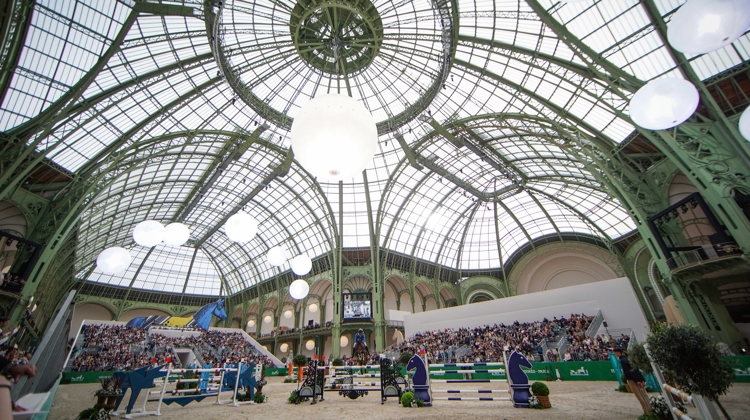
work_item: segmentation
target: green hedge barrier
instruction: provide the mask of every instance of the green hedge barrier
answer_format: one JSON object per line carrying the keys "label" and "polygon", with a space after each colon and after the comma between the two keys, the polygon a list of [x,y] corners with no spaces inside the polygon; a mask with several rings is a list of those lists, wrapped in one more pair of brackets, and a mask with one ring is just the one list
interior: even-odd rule
{"label": "green hedge barrier", "polygon": [[[556,369],[560,371],[560,378],[565,381],[618,381],[609,361],[599,361],[595,362],[535,362],[532,369],[526,371],[530,381],[544,380],[549,377],[557,379]],[[100,379],[109,377],[114,372],[64,372],[61,384],[98,383]],[[735,382],[744,383],[750,383],[750,356],[732,356],[724,359],[732,365],[735,373]],[[462,379],[462,374],[434,374],[442,370],[455,370],[456,368],[449,367],[445,368],[430,369],[432,379]],[[506,379],[505,373],[472,374],[474,379]],[[287,368],[266,368],[266,376],[286,376]]]}

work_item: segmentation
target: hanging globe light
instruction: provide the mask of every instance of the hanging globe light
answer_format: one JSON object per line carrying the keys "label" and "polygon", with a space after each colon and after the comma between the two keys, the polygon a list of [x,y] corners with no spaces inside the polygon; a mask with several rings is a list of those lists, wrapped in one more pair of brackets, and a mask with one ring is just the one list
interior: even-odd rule
{"label": "hanging globe light", "polygon": [[189,228],[185,225],[181,223],[171,223],[165,227],[165,232],[164,241],[167,245],[174,246],[182,246],[188,240],[190,236],[190,232]]}
{"label": "hanging globe light", "polygon": [[378,137],[376,124],[369,112],[362,103],[346,95],[328,94],[313,99],[303,105],[295,117],[291,129],[291,143],[295,158],[304,168],[321,181],[333,181],[348,180],[361,173],[372,160],[376,152]]}
{"label": "hanging globe light", "polygon": [[314,303],[313,303],[308,306],[308,311],[311,313],[316,313],[318,310],[318,305]]}
{"label": "hanging globe light", "polygon": [[286,310],[283,315],[285,319],[290,319],[292,317],[293,313],[291,310]]}
{"label": "hanging globe light", "polygon": [[308,340],[305,345],[306,349],[309,350],[313,350],[315,347],[315,342],[312,340]]}
{"label": "hanging globe light", "polygon": [[263,318],[263,322],[267,324],[272,322],[272,317],[270,315],[267,315]]}
{"label": "hanging globe light", "polygon": [[701,54],[717,50],[737,40],[750,26],[750,2],[746,0],[690,0],[679,8],[672,18],[668,26],[667,34],[670,45],[677,50],[684,53]]}
{"label": "hanging globe light", "polygon": [[165,235],[165,227],[160,223],[153,220],[147,220],[139,223],[135,228],[133,232],[133,239],[138,245],[146,247],[152,247],[162,242]]}
{"label": "hanging globe light", "polygon": [[294,273],[300,276],[304,276],[310,272],[312,268],[312,261],[306,254],[302,254],[295,257],[291,260],[291,268]]}
{"label": "hanging globe light", "polygon": [[746,140],[750,141],[750,108],[748,106],[742,114],[739,121],[739,130],[742,135]]}
{"label": "hanging globe light", "polygon": [[299,300],[304,299],[308,295],[309,291],[309,285],[306,280],[300,279],[296,279],[298,280],[293,281],[289,287],[289,293],[292,298]]}
{"label": "hanging globe light", "polygon": [[247,328],[251,328],[255,326],[255,321],[253,320],[249,320],[247,323]]}
{"label": "hanging globe light", "polygon": [[282,343],[279,348],[282,353],[286,353],[288,349],[288,344],[286,343]]}
{"label": "hanging globe light", "polygon": [[694,113],[699,101],[699,94],[694,85],[686,80],[673,78],[665,78],[651,81],[639,89],[631,99],[629,107],[630,116],[635,123],[641,127],[652,130],[661,130],[671,128],[680,124],[686,120]]}
{"label": "hanging globe light", "polygon": [[287,261],[288,257],[287,251],[283,247],[277,246],[272,248],[268,251],[267,256],[267,261],[269,265],[274,266],[281,266]]}
{"label": "hanging globe light", "polygon": [[341,347],[345,347],[348,345],[349,341],[348,337],[344,335],[343,334],[340,338],[340,345]]}
{"label": "hanging globe light", "polygon": [[101,252],[97,258],[97,267],[106,274],[117,274],[125,271],[132,261],[132,258],[128,250],[121,247],[110,247]]}
{"label": "hanging globe light", "polygon": [[257,234],[258,228],[258,223],[256,219],[244,212],[240,211],[229,218],[224,226],[227,237],[234,242],[244,243],[248,242]]}

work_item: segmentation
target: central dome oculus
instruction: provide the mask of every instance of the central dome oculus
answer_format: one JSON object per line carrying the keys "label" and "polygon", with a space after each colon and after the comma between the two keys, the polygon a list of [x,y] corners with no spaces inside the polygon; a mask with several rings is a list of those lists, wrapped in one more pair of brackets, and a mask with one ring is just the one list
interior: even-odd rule
{"label": "central dome oculus", "polygon": [[217,76],[226,81],[232,89],[236,100],[235,106],[241,106],[240,101],[251,108],[263,119],[283,130],[289,130],[303,105],[322,94],[339,94],[349,96],[362,103],[369,111],[380,135],[396,131],[422,115],[437,96],[452,83],[449,76],[458,28],[450,2],[375,0],[276,0],[272,2],[260,2],[253,0],[233,0],[205,10],[207,26],[211,34],[212,52],[218,66]]}
{"label": "central dome oculus", "polygon": [[290,32],[295,46],[301,58],[313,67],[324,72],[335,75],[354,74],[365,68],[373,61],[383,40],[383,24],[375,7],[369,0],[361,0],[354,2],[332,2],[324,0],[301,0],[295,5],[290,18]]}

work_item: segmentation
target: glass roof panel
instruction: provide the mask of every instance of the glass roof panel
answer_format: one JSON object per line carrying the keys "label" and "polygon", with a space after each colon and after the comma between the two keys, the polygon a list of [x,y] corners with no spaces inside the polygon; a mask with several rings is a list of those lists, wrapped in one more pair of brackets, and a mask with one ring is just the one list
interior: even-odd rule
{"label": "glass roof panel", "polygon": [[[140,13],[100,72],[86,77],[118,35],[132,10],[131,1],[98,2],[78,0],[65,2],[35,1],[28,33],[0,105],[0,130],[16,135],[76,178],[97,181],[93,196],[78,220],[76,272],[96,282],[190,294],[238,293],[289,268],[268,266],[264,256],[272,246],[283,245],[294,255],[320,256],[334,249],[339,222],[344,247],[366,247],[371,244],[363,175],[342,184],[318,183],[294,162],[285,162],[290,144],[289,125],[301,106],[311,98],[330,92],[349,94],[364,103],[377,122],[380,135],[377,154],[366,171],[377,239],[383,248],[462,270],[492,268],[530,241],[544,235],[590,234],[609,241],[633,230],[635,225],[618,201],[610,196],[571,142],[586,134],[594,147],[612,148],[632,135],[634,127],[626,120],[629,86],[611,82],[603,66],[582,57],[523,0],[457,0],[459,20],[451,20],[452,3],[423,0],[365,0],[354,2],[243,0],[216,2],[206,11],[201,2],[167,2],[196,8],[196,17]],[[662,76],[682,77],[642,2],[594,1],[573,3],[539,0],[541,7],[596,54],[644,82]],[[148,219],[186,222],[192,231],[189,243],[180,249],[156,248],[149,257],[130,238],[135,224]],[[750,36],[745,35],[733,44],[713,53],[685,57],[700,78],[708,78],[750,59]],[[123,276],[103,276],[91,267],[103,248],[117,245],[133,249],[134,263]],[[230,242],[222,229],[227,217],[243,209],[260,221],[260,234],[244,245]],[[682,0],[654,0],[667,23]],[[54,122],[27,135],[18,126],[37,116]],[[418,162],[412,166],[398,140],[401,136]],[[41,113],[54,103],[61,114]],[[214,33],[208,33],[206,22],[218,24]],[[77,84],[83,87],[79,96],[70,91]],[[196,254],[191,275],[185,270]],[[144,266],[134,281],[134,266]],[[170,280],[156,281],[162,270]],[[493,220],[497,205],[499,233]]]}

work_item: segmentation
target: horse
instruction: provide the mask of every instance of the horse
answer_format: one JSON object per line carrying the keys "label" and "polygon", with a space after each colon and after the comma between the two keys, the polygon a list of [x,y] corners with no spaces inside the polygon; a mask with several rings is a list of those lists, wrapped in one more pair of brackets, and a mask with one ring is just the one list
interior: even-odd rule
{"label": "horse", "polygon": [[191,317],[156,316],[138,317],[131,320],[126,324],[126,327],[133,328],[146,328],[152,325],[157,325],[173,327],[186,327],[191,328],[197,326],[206,332],[210,326],[212,316],[216,316],[223,321],[228,317],[224,307],[224,300],[220,299],[215,302],[208,304],[202,307]]}
{"label": "horse", "polygon": [[514,351],[510,356],[508,360],[508,364],[507,368],[508,372],[508,376],[512,385],[526,385],[529,383],[527,375],[521,368],[521,366],[528,368],[532,368],[531,362],[522,354]]}
{"label": "horse", "polygon": [[368,363],[370,356],[368,350],[363,342],[356,342],[353,347],[352,357],[356,362],[358,366],[364,366]]}

